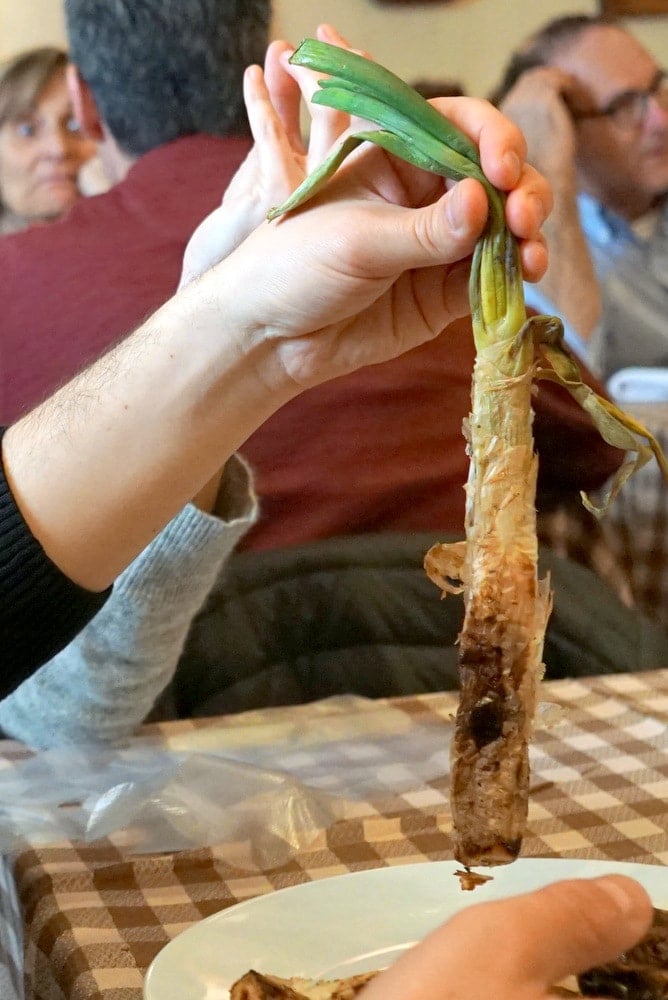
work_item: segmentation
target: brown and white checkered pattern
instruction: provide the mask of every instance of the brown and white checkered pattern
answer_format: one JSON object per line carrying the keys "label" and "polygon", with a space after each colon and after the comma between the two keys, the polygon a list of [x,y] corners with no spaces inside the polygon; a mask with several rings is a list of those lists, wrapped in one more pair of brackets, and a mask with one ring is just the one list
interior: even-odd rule
{"label": "brown and white checkered pattern", "polygon": [[[571,503],[562,503],[554,509],[538,513],[538,531],[540,540],[557,554],[585,565],[607,582],[625,604],[634,605],[651,620],[668,627],[668,487],[656,462],[652,460],[624,484],[605,516],[598,520],[586,511],[576,496]],[[668,455],[668,404],[637,404],[627,409],[654,434],[664,452]]]}
{"label": "brown and white checkered pattern", "polygon": [[[668,627],[668,487],[656,462],[652,460],[625,484],[611,507],[608,519],[601,522],[603,532],[626,575],[636,604],[649,617]],[[636,404],[631,410],[656,437],[665,454],[668,454],[668,404]]]}
{"label": "brown and white checkered pattern", "polygon": [[[192,923],[238,901],[298,883],[356,870],[451,858],[451,822],[446,775],[405,794],[370,803],[357,802],[350,816],[321,832],[310,846],[281,867],[265,871],[236,867],[230,861],[230,847],[172,854],[128,857],[107,842],[84,846],[69,843],[26,851],[16,861],[16,876],[25,922],[27,995],[49,1000],[141,1000],[143,972],[164,945]],[[536,733],[532,751],[533,773],[528,830],[523,853],[527,856],[599,858],[662,864],[668,862],[668,671],[546,683],[543,698],[563,707],[562,722]],[[446,694],[397,700],[393,704],[415,719],[442,719],[445,739],[457,696]],[[150,728],[169,735],[212,723],[199,720]],[[257,716],[259,726],[272,715]]]}

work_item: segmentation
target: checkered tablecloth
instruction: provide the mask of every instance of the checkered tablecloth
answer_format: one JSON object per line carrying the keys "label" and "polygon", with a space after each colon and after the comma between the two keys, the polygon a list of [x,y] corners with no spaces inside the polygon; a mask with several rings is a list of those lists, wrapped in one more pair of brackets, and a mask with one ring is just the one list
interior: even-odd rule
{"label": "checkered tablecloth", "polygon": [[[610,509],[608,517],[602,520],[601,529],[609,547],[629,584],[635,604],[649,617],[668,627],[668,487],[656,462],[651,461],[625,484]],[[636,417],[655,435],[664,453],[668,455],[668,404],[637,404],[627,408]]]}
{"label": "checkered tablecloth", "polygon": [[[163,946],[192,923],[238,901],[298,883],[362,869],[451,857],[450,818],[446,775],[382,801],[356,803],[354,814],[322,831],[308,847],[282,866],[269,870],[232,867],[227,852],[217,848],[149,856],[126,856],[107,841],[85,846],[69,843],[25,851],[16,859],[15,874],[24,916],[26,995],[51,1000],[141,1000],[144,971]],[[561,707],[547,728],[537,730],[532,750],[533,772],[528,831],[524,846],[525,856],[600,858],[662,864],[668,862],[668,671],[544,684],[543,700]],[[415,720],[441,719],[445,741],[457,699],[453,694],[396,700],[392,704]],[[168,737],[216,724],[215,719],[150,727]],[[269,712],[253,714],[260,734],[273,715]]]}

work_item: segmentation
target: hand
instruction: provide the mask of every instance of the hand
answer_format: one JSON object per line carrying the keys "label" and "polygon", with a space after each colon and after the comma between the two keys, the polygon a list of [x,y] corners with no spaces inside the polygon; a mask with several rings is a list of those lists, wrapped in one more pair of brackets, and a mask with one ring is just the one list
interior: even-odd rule
{"label": "hand", "polygon": [[360,1000],[487,1000],[547,1000],[554,995],[550,989],[565,978],[612,959],[637,942],[651,922],[651,905],[645,891],[628,877],[610,876],[599,879],[564,881],[534,892],[499,902],[480,904],[464,910],[404,955],[389,970],[373,980],[360,994]]}
{"label": "hand", "polygon": [[499,109],[517,125],[523,133],[527,143],[527,160],[545,175],[553,186],[559,187],[566,182],[575,189],[575,166],[576,138],[573,120],[569,107],[569,101],[575,102],[574,90],[576,83],[569,75],[554,67],[537,67],[525,72],[506,96]]}
{"label": "hand", "polygon": [[[262,223],[234,253],[207,278],[213,299],[223,297],[228,324],[250,335],[255,345],[262,339],[274,349],[261,376],[269,386],[291,393],[361,366],[387,360],[441,333],[452,321],[468,311],[468,260],[487,218],[487,200],[481,184],[468,179],[450,188],[441,178],[416,169],[369,145],[356,151],[320,195],[301,210],[273,223]],[[536,281],[545,271],[547,256],[540,229],[552,205],[547,181],[524,162],[525,144],[520,131],[487,102],[468,98],[444,98],[433,103],[479,144],[483,168],[493,184],[508,192],[506,211],[509,226],[518,238],[525,277]],[[281,128],[276,114],[274,128]]]}
{"label": "hand", "polygon": [[[300,104],[302,96],[308,102],[317,85],[317,75],[298,67],[288,68],[288,59],[294,50],[286,41],[271,42],[267,50],[263,71],[257,66],[249,66],[244,76],[244,98],[254,145],[226,189],[221,206],[207,217],[195,231],[186,248],[179,288],[185,285],[231,253],[263,221],[271,208],[282,203],[324,158],[335,141],[350,124],[349,115],[328,108],[307,104],[312,118],[307,149],[301,135]],[[317,38],[334,44],[345,44],[332,27],[322,24],[317,31]]]}

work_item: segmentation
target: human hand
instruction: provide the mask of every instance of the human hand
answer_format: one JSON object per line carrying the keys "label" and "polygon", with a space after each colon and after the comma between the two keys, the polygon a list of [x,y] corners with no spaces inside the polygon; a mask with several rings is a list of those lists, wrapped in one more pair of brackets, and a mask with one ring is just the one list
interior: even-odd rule
{"label": "human hand", "polygon": [[360,1000],[487,1000],[547,1000],[555,995],[550,989],[566,978],[614,958],[638,941],[651,924],[651,904],[645,892],[636,882],[622,876],[609,876],[593,880],[573,880],[558,882],[543,889],[502,901],[480,904],[463,910],[400,958],[391,968],[376,978],[360,993]]}
{"label": "human hand", "polygon": [[524,135],[527,143],[527,160],[546,176],[554,187],[569,181],[575,187],[575,164],[576,142],[575,128],[569,106],[569,102],[576,86],[574,80],[566,73],[554,67],[542,66],[525,71],[500,104],[500,110],[517,125]]}
{"label": "human hand", "polygon": [[[311,104],[309,99],[317,85],[317,76],[305,69],[289,67],[288,60],[294,50],[288,42],[277,39],[268,46],[263,71],[257,66],[249,66],[244,76],[244,98],[254,144],[225,191],[221,206],[205,218],[193,234],[186,248],[179,288],[185,285],[231,253],[263,221],[271,208],[283,202],[324,158],[337,138],[350,124],[349,116],[336,110]],[[307,147],[303,141],[300,118],[300,104],[302,96],[306,100],[311,120]],[[320,25],[316,31],[317,39],[335,44],[346,44],[330,25]]]}
{"label": "human hand", "polygon": [[[371,145],[361,147],[351,156],[322,193],[302,209],[274,223],[262,223],[210,279],[217,289],[210,294],[234,299],[234,310],[225,314],[241,333],[248,331],[256,345],[259,337],[273,347],[263,377],[268,383],[294,392],[364,365],[387,360],[441,333],[452,321],[468,311],[468,259],[484,227],[488,208],[483,186],[470,178],[452,186],[440,177],[416,169]],[[483,169],[492,183],[507,192],[506,218],[518,240],[525,277],[536,281],[545,271],[547,256],[540,229],[552,204],[547,181],[525,163],[525,142],[519,130],[487,102],[469,98],[444,98],[433,103],[479,145]]]}

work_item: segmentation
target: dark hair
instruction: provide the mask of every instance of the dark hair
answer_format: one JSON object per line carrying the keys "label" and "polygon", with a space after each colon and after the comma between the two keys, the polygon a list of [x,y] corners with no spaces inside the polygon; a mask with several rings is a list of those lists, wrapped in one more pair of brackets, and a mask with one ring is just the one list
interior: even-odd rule
{"label": "dark hair", "polygon": [[242,75],[247,64],[262,62],[267,44],[270,18],[270,0],[64,0],[71,57],[93,93],[101,115],[115,140],[125,152],[135,157],[181,136],[201,132],[216,135],[247,134],[248,126],[242,95]]}
{"label": "dark hair", "polygon": [[42,91],[56,73],[64,71],[68,61],[67,54],[60,49],[52,47],[41,47],[23,52],[4,62],[0,67],[0,128],[8,122],[14,121],[30,114],[36,106]]}
{"label": "dark hair", "polygon": [[550,21],[528,39],[521,48],[512,54],[499,83],[488,99],[498,106],[524,73],[531,69],[549,64],[551,58],[561,49],[568,46],[583,32],[593,26],[606,25],[614,25],[618,23],[613,17],[605,15],[594,15],[574,14],[559,17]]}

